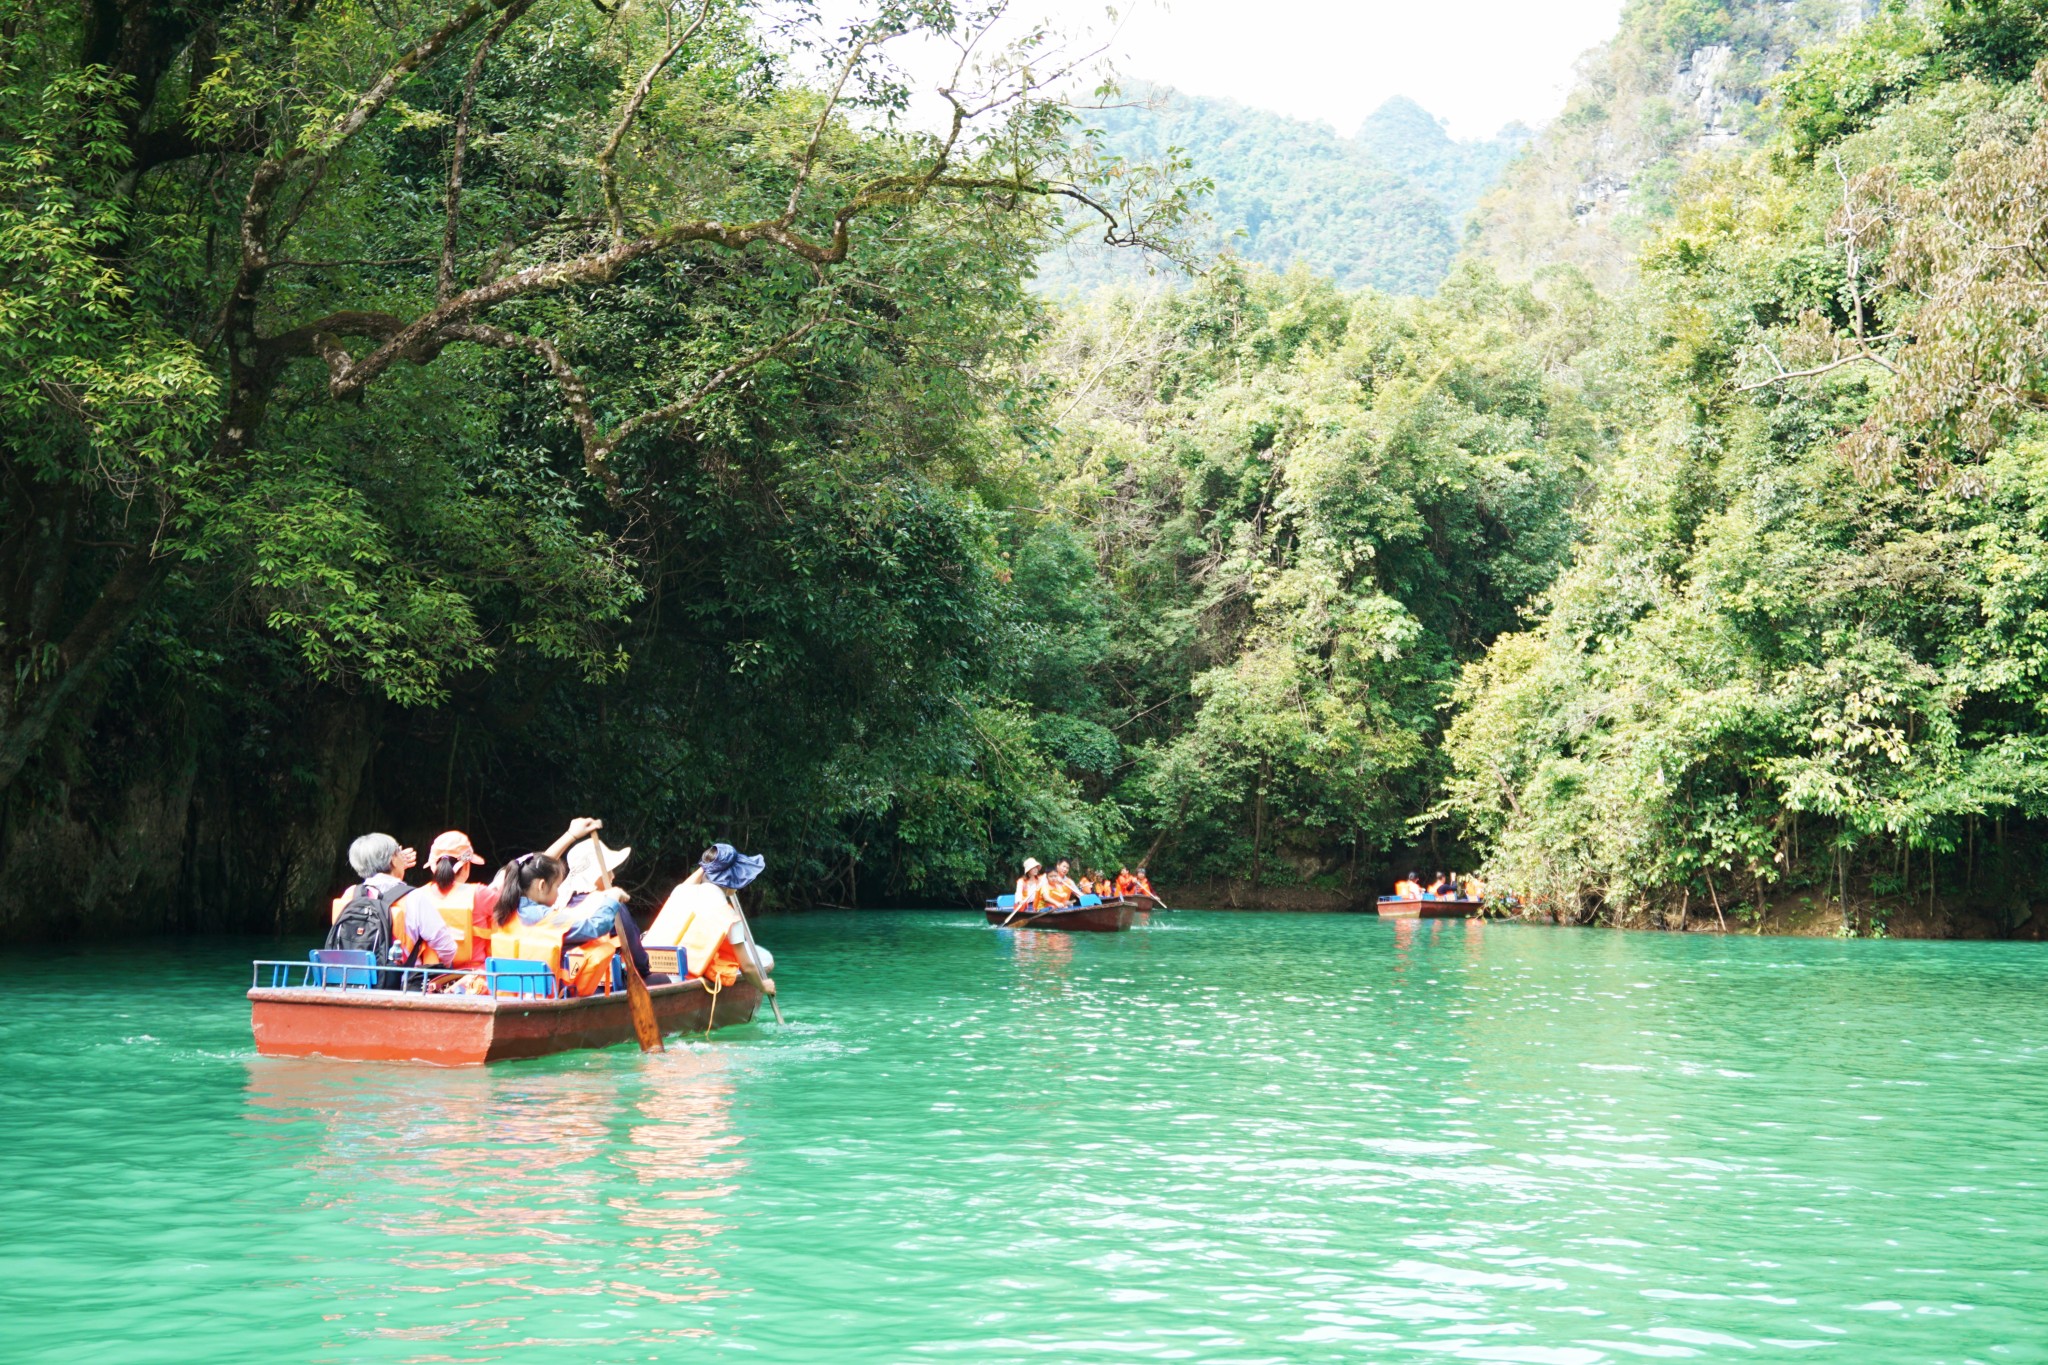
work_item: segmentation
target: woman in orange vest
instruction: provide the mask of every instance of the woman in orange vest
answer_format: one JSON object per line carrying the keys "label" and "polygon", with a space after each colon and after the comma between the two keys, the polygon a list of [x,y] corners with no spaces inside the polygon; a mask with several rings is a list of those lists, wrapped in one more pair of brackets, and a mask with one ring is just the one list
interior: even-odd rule
{"label": "woman in orange vest", "polygon": [[437,954],[434,964],[471,968],[482,964],[486,955],[495,902],[492,888],[470,882],[470,869],[483,863],[465,833],[452,829],[437,836],[432,845],[428,862],[431,880],[406,896],[400,906],[415,929],[433,915],[456,937],[454,961],[442,963]]}
{"label": "woman in orange vest", "polygon": [[1126,866],[1120,868],[1114,883],[1115,894],[1120,898],[1129,896],[1136,892],[1138,888],[1137,880]]}
{"label": "woman in orange vest", "polygon": [[552,853],[526,853],[507,864],[493,881],[496,897],[489,956],[545,962],[559,979],[569,980],[563,966],[564,950],[610,936],[618,928],[625,894],[615,889],[598,890],[574,905],[557,906],[567,874],[566,865]]}
{"label": "woman in orange vest", "polygon": [[1134,878],[1136,891],[1140,894],[1157,898],[1149,879],[1147,867],[1141,866],[1137,871]]}
{"label": "woman in orange vest", "polygon": [[1032,908],[1036,902],[1043,873],[1042,865],[1034,858],[1027,857],[1022,864],[1022,873],[1017,880],[1014,889],[1014,908]]}

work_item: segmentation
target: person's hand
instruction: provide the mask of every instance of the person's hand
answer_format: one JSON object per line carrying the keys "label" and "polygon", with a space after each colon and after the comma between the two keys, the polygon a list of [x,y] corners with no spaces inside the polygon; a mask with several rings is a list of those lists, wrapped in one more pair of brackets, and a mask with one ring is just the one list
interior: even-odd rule
{"label": "person's hand", "polygon": [[392,875],[402,877],[405,873],[418,865],[418,856],[416,850],[410,846],[400,849],[393,859],[391,866]]}
{"label": "person's hand", "polygon": [[577,817],[570,822],[567,832],[568,842],[573,843],[602,829],[604,821],[588,817]]}
{"label": "person's hand", "polygon": [[764,977],[762,980],[763,987],[768,995],[775,996],[777,993],[776,985],[772,978]]}

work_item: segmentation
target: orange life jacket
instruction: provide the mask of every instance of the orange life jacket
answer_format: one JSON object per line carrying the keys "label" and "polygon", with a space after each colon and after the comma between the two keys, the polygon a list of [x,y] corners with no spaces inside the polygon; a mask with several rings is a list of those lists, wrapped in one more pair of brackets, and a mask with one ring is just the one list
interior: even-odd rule
{"label": "orange life jacket", "polygon": [[1137,892],[1149,896],[1154,896],[1153,888],[1148,878],[1134,875],[1134,888]]}
{"label": "orange life jacket", "polygon": [[1122,897],[1128,896],[1137,891],[1138,887],[1137,878],[1127,873],[1121,873],[1115,879],[1114,888],[1117,896]]}
{"label": "orange life jacket", "polygon": [[[431,881],[403,897],[394,916],[401,912],[412,914],[415,923],[426,923],[422,916],[437,912],[442,922],[455,933],[458,941],[455,961],[441,964],[431,948],[423,950],[421,960],[427,965],[473,966],[481,963],[473,916],[477,885],[466,882],[455,883],[445,894]],[[399,937],[399,926],[394,919],[394,938]],[[408,941],[404,946],[409,951],[411,946]]]}
{"label": "orange life jacket", "polygon": [[679,963],[688,976],[713,981],[721,988],[737,981],[741,974],[739,959],[730,939],[730,931],[740,920],[730,906],[707,902],[702,908],[693,909],[677,940]]}
{"label": "orange life jacket", "polygon": [[568,985],[570,979],[563,972],[564,937],[574,923],[573,915],[553,910],[538,922],[528,925],[515,914],[507,924],[494,925],[489,940],[490,957],[518,959],[545,963],[558,980]]}
{"label": "orange life jacket", "polygon": [[1066,883],[1055,877],[1049,876],[1043,880],[1038,901],[1038,908],[1057,908],[1073,905],[1076,901],[1075,893]]}
{"label": "orange life jacket", "polygon": [[579,997],[610,993],[612,981],[612,964],[621,946],[615,936],[607,935],[580,945],[568,954],[575,964],[570,976],[570,994]]}

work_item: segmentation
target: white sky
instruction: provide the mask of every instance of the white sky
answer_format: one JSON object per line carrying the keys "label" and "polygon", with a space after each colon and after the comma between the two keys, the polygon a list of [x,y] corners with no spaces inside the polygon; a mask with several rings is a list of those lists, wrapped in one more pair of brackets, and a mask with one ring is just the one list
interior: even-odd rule
{"label": "white sky", "polygon": [[[1122,25],[1110,50],[1122,74],[1330,124],[1346,135],[1386,99],[1403,93],[1450,122],[1454,135],[1465,138],[1489,136],[1512,119],[1539,125],[1560,111],[1579,55],[1613,35],[1623,0],[1167,0],[1125,0]],[[1016,7],[1107,34],[1104,0],[1019,0]]]}

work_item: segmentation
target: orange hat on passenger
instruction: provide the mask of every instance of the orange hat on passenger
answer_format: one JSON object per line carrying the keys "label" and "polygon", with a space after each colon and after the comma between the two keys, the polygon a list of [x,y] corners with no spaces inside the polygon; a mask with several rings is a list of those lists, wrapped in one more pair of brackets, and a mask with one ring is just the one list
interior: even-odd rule
{"label": "orange hat on passenger", "polygon": [[429,864],[445,856],[481,866],[485,861],[476,854],[468,836],[461,831],[449,830],[437,836],[432,845],[428,860]]}

